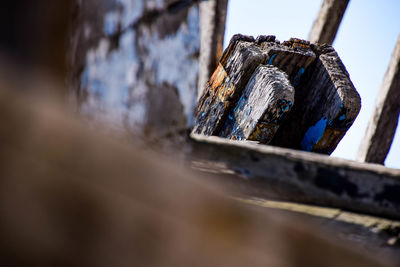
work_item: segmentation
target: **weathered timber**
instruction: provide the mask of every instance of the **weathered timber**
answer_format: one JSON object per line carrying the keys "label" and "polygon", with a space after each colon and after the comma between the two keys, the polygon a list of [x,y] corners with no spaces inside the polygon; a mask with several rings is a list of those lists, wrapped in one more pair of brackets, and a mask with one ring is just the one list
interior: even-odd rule
{"label": "weathered timber", "polygon": [[281,44],[277,42],[268,41],[266,42],[259,42],[260,45],[264,53],[266,53],[270,58],[268,63],[277,67],[283,71],[287,74],[293,86],[298,86],[300,82],[301,78],[305,71],[315,59],[316,57],[315,53],[311,49],[311,45],[309,42],[295,38],[292,38],[288,41],[286,41]]}
{"label": "weathered timber", "polygon": [[332,44],[334,40],[342,19],[346,10],[349,0],[324,0],[320,9],[317,17],[314,22],[310,33],[308,38],[310,42],[317,43],[323,43]]}
{"label": "weathered timber", "polygon": [[305,72],[300,83],[296,88],[295,97],[295,104],[287,120],[283,122],[271,144],[284,147],[327,154],[331,154],[352,124],[356,118],[361,108],[361,99],[350,79],[349,75],[335,50],[329,45],[313,45],[313,50],[316,54],[317,58],[312,65]]}
{"label": "weathered timber", "polygon": [[228,119],[220,132],[219,136],[235,140],[258,140],[263,143],[269,143],[277,130],[281,121],[290,110],[294,102],[294,89],[290,84],[285,73],[281,71],[277,68],[269,65],[261,65],[255,71],[243,92],[243,93],[233,111],[228,115]]}
{"label": "weathered timber", "polygon": [[245,194],[254,197],[265,197],[333,207],[353,211],[396,219],[400,219],[400,198],[398,193],[400,189],[400,170],[390,169],[379,165],[360,163],[316,154],[269,146],[262,146],[250,141],[234,141],[223,138],[196,135],[192,134],[192,163],[195,169],[216,173],[220,179],[226,179],[231,182],[233,186]]}
{"label": "weathered timber", "polygon": [[229,115],[237,104],[250,78],[253,74],[258,65],[262,65],[271,64],[280,68],[287,73],[292,83],[296,84],[304,70],[315,58],[314,53],[310,50],[291,47],[289,44],[280,44],[276,42],[274,36],[259,36],[256,41],[253,37],[241,35],[235,35],[232,38],[228,47],[224,52],[221,58],[219,67],[216,69],[200,99],[195,113],[196,121],[193,132],[209,135],[218,135],[225,124]]}
{"label": "weathered timber", "polygon": [[[334,49],[328,45],[310,44],[310,42],[294,38],[282,43],[277,42],[274,36],[260,36],[255,40],[251,37],[240,35],[235,35],[220,60],[220,65],[213,74],[198,104],[196,111],[196,120],[193,132],[198,134],[213,135],[242,140],[256,140],[264,143],[291,148],[328,154],[332,153],[341,139],[354,121],[361,107],[361,100],[351,81],[343,64]],[[274,108],[282,103],[270,101],[259,94],[258,98],[248,98],[254,88],[254,84],[247,84],[255,68],[254,64],[263,65],[272,65],[286,73],[289,81],[295,89],[294,104],[288,115],[276,121],[273,126],[261,127],[265,129],[262,135],[258,134],[252,135],[252,131],[260,127],[251,124],[257,123],[259,114],[248,118],[249,110],[264,110],[264,116],[268,117],[274,121]],[[257,58],[257,53],[263,54],[265,59]],[[248,127],[247,132],[243,132],[244,127]],[[248,58],[249,51],[253,52]]]}
{"label": "weathered timber", "polygon": [[200,24],[198,0],[132,0],[126,1],[104,0],[88,0],[86,1],[77,1],[74,16],[75,25],[72,29],[70,52],[70,75],[69,82],[73,98],[77,99],[81,113],[86,115],[97,121],[105,121],[122,130],[129,132],[139,139],[164,143],[167,136],[174,143],[181,138],[187,128],[193,126],[193,114],[197,96],[200,43]]}
{"label": "weathered timber", "polygon": [[383,164],[392,143],[395,132],[397,127],[400,109],[400,35],[399,35],[390,63],[387,70],[378,95],[376,100],[374,113],[372,115],[357,155],[357,160],[367,162]]}
{"label": "weathered timber", "polygon": [[208,0],[199,2],[200,20],[200,39],[201,37],[199,64],[198,90],[197,94],[198,98],[202,95],[202,92],[209,78],[218,65],[218,61],[222,54],[223,50],[223,46],[225,29],[227,9],[228,0]]}
{"label": "weathered timber", "polygon": [[262,53],[259,46],[254,43],[254,38],[238,35],[232,39],[227,49],[225,50],[219,65],[210,79],[204,92],[200,99],[195,113],[196,121],[193,132],[209,135],[216,135],[224,124],[230,111],[240,96],[244,87],[247,83],[255,70],[259,64],[267,62],[267,56]]}

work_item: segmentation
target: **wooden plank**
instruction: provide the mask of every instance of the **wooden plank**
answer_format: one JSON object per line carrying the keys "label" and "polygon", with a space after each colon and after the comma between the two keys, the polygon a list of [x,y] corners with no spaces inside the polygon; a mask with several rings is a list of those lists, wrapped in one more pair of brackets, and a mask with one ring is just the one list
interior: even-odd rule
{"label": "wooden plank", "polygon": [[285,119],[285,115],[289,112],[294,102],[294,89],[289,82],[286,74],[277,68],[270,65],[260,65],[255,71],[243,92],[243,93],[236,106],[230,113],[226,122],[219,135],[234,140],[258,140],[263,143],[269,143],[272,138],[279,127],[281,120]]}
{"label": "wooden plank", "polygon": [[400,198],[398,193],[400,189],[400,171],[373,164],[366,164],[310,153],[258,144],[250,141],[234,141],[223,138],[196,135],[192,135],[192,163],[195,168],[202,171],[216,173],[220,179],[231,181],[232,186],[247,195],[254,197],[264,197],[333,207],[358,212],[396,219],[400,219]]}
{"label": "wooden plank", "polygon": [[200,1],[199,5],[200,19],[200,39],[201,37],[199,64],[198,90],[197,95],[199,99],[207,82],[211,75],[218,65],[218,61],[222,54],[223,50],[223,46],[225,29],[227,9],[228,0],[209,0],[205,1]]}
{"label": "wooden plank", "polygon": [[342,19],[347,7],[349,0],[324,0],[322,4],[317,17],[314,22],[310,33],[308,38],[310,42],[317,43],[323,43],[332,44],[334,40]]}
{"label": "wooden plank", "polygon": [[305,72],[298,86],[296,87],[295,104],[287,120],[283,122],[275,137],[271,143],[273,145],[326,154],[331,154],[352,124],[356,118],[361,108],[361,99],[350,79],[349,75],[335,50],[329,45],[313,45],[312,49],[318,57],[315,61]]}
{"label": "wooden plank", "polygon": [[380,89],[375,105],[375,109],[371,117],[366,131],[358,152],[357,160],[367,162],[383,164],[389,151],[397,127],[400,109],[400,34],[399,36],[393,52],[392,57]]}

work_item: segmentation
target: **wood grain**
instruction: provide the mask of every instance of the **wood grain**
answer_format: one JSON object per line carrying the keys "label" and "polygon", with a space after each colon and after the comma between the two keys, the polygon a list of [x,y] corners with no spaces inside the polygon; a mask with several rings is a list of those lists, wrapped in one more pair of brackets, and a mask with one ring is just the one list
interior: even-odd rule
{"label": "wood grain", "polygon": [[358,152],[357,160],[367,162],[383,164],[389,151],[397,127],[400,109],[400,34],[399,36],[394,51],[379,92],[375,105],[375,109],[372,115]]}
{"label": "wood grain", "polygon": [[[361,107],[361,100],[349,77],[348,73],[335,50],[329,45],[310,44],[310,42],[294,38],[282,43],[276,40],[274,36],[260,36],[255,39],[249,36],[235,35],[220,60],[220,64],[211,78],[197,106],[195,127],[192,133],[219,136],[237,140],[254,140],[273,145],[328,154],[332,153],[357,116]],[[290,92],[288,81],[294,89],[294,101],[288,98],[282,98],[283,102],[269,99],[268,86],[274,79],[283,88],[287,88]],[[283,79],[269,75],[260,75],[260,69],[267,70],[266,65],[272,65],[287,75],[287,79]],[[278,106],[288,114],[277,114]]]}
{"label": "wood grain", "polygon": [[321,43],[332,44],[334,40],[342,19],[346,10],[349,0],[324,0],[322,4],[317,17],[314,22],[310,33],[308,38],[310,42],[317,43]]}
{"label": "wood grain", "polygon": [[269,143],[272,138],[279,127],[281,120],[285,120],[285,115],[289,112],[294,102],[294,89],[290,84],[285,73],[281,71],[277,68],[269,65],[260,65],[255,71],[243,92],[241,97],[235,107],[230,113],[226,122],[219,135],[220,136],[235,140],[257,140],[263,143]]}

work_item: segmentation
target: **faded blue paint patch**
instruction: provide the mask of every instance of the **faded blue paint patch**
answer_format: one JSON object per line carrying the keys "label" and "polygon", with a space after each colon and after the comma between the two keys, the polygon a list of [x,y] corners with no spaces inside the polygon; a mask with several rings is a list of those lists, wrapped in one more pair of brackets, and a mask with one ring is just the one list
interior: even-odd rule
{"label": "faded blue paint patch", "polygon": [[268,63],[270,65],[272,65],[273,61],[276,56],[276,54],[272,55]]}
{"label": "faded blue paint patch", "polygon": [[241,96],[234,110],[234,114],[235,113],[239,110],[242,110],[246,101],[246,98],[242,96],[242,98]]}
{"label": "faded blue paint patch", "polygon": [[120,20],[119,15],[117,12],[111,12],[105,15],[104,26],[104,33],[107,35],[112,35],[116,33],[118,29],[119,21]]}
{"label": "faded blue paint patch", "polygon": [[87,69],[86,67],[81,75],[81,84],[82,88],[87,88],[89,84],[89,77],[88,68]]}
{"label": "faded blue paint patch", "polygon": [[293,86],[297,86],[300,82],[300,80],[305,71],[305,69],[304,68],[300,68],[294,79]]}
{"label": "faded blue paint patch", "polygon": [[320,120],[313,126],[309,128],[302,140],[301,143],[301,148],[306,151],[311,151],[316,143],[321,139],[325,131],[327,124],[327,118],[325,117]]}

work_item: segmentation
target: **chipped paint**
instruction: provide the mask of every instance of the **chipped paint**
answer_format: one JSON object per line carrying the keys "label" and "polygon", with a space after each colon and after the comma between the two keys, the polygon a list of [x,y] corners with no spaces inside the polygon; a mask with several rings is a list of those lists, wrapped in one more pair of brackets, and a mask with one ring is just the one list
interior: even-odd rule
{"label": "chipped paint", "polygon": [[272,55],[268,63],[270,65],[274,64],[273,63],[273,61],[277,55],[275,54],[273,55]]}
{"label": "chipped paint", "polygon": [[187,21],[181,25],[175,34],[162,39],[159,38],[157,34],[153,34],[149,31],[145,33],[146,45],[149,55],[146,59],[145,65],[151,67],[154,72],[154,79],[155,83],[161,85],[165,82],[177,88],[180,98],[184,108],[184,114],[186,115],[188,126],[193,126],[194,122],[193,117],[194,109],[196,102],[197,79],[199,67],[198,58],[193,58],[193,55],[198,53],[200,49],[199,22],[199,15],[197,6],[192,6],[188,12]]}
{"label": "chipped paint", "polygon": [[[144,94],[143,87],[137,86],[132,95],[130,94],[131,88],[135,82],[135,78],[130,75],[138,68],[137,59],[134,44],[135,32],[129,31],[120,37],[120,49],[109,51],[110,45],[108,39],[102,39],[99,43],[99,45],[87,53],[85,68],[81,76],[81,83],[83,88],[89,93],[86,100],[81,107],[83,113],[93,115],[100,117],[116,127],[122,127],[125,117],[129,116],[132,124],[143,124],[147,108],[145,101],[131,101],[134,99],[140,100],[144,98]],[[128,107],[129,102],[135,102],[130,111]]]}
{"label": "chipped paint", "polygon": [[316,143],[321,139],[325,131],[327,124],[327,118],[324,117],[318,121],[314,126],[311,126],[305,134],[301,142],[301,148],[306,151],[311,151]]}
{"label": "chipped paint", "polygon": [[305,69],[304,68],[300,68],[294,79],[293,86],[298,86],[298,85],[300,82],[300,80],[305,71]]}
{"label": "chipped paint", "polygon": [[[98,28],[85,28],[85,37],[99,32],[101,37],[97,44],[87,48],[82,48],[86,54],[85,60],[80,77],[80,91],[84,92],[82,96],[81,112],[96,120],[105,121],[115,128],[126,130],[143,137],[150,132],[151,136],[157,138],[157,131],[162,136],[167,131],[175,133],[187,128],[193,124],[193,114],[196,98],[196,86],[198,71],[198,57],[200,46],[198,5],[185,6],[181,10],[177,10],[180,21],[172,21],[177,28],[167,34],[157,29],[159,22],[169,17],[168,10],[168,3],[162,0],[116,0],[114,4],[103,17],[103,23],[99,23]],[[156,10],[155,16],[142,21],[142,15],[149,16],[148,10]],[[163,108],[169,111],[160,115],[157,122],[157,116]]]}

